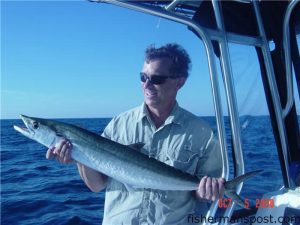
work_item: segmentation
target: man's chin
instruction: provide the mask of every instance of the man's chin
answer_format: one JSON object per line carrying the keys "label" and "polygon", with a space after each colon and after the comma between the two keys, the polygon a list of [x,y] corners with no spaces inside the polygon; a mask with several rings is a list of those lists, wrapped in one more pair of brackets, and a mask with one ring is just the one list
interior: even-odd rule
{"label": "man's chin", "polygon": [[147,106],[154,107],[158,105],[158,101],[156,99],[152,98],[145,98],[145,102]]}

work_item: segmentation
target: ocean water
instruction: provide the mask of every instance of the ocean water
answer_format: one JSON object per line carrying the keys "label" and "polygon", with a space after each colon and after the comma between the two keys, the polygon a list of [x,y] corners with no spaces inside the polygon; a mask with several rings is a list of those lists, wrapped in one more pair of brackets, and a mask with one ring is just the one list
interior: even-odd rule
{"label": "ocean water", "polygon": [[[84,185],[79,176],[75,164],[63,165],[51,160],[45,159],[46,148],[39,144],[25,137],[14,130],[12,125],[22,125],[21,120],[1,120],[1,224],[5,225],[54,224],[58,225],[77,224],[101,224],[103,214],[104,198],[104,193],[93,193]],[[262,173],[246,182],[242,192],[242,196],[249,199],[252,204],[266,192],[277,190],[282,186],[281,172],[273,135],[268,117],[263,116],[259,117],[245,117],[242,121],[242,143],[244,150],[244,158],[246,171],[250,171],[258,169],[264,169]],[[62,121],[80,126],[100,134],[110,119],[62,119]],[[205,117],[204,119],[215,129],[214,119],[210,117]],[[228,137],[229,151],[230,153],[230,137]],[[230,164],[232,165],[232,158],[229,153]],[[231,165],[230,170],[234,171]]]}

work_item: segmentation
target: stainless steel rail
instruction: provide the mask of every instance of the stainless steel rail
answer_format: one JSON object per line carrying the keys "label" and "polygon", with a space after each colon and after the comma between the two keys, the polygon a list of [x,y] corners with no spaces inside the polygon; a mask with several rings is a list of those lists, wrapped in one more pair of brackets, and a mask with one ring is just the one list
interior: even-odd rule
{"label": "stainless steel rail", "polygon": [[299,1],[295,0],[289,3],[289,4],[285,14],[283,28],[283,45],[285,61],[286,78],[287,88],[287,102],[285,107],[283,110],[283,118],[286,118],[287,115],[290,111],[293,105],[294,100],[293,91],[292,67],[291,59],[290,46],[290,32],[289,25],[291,14],[293,10]]}
{"label": "stainless steel rail", "polygon": [[[231,32],[227,32],[227,41],[230,43],[234,43],[238,44],[247,45],[253,46],[260,47],[263,45],[263,42],[261,38],[259,37],[254,37],[236,34]],[[219,41],[222,40],[222,35],[223,35],[221,31],[205,28],[203,28],[208,35],[210,36],[211,40]]]}
{"label": "stainless steel rail", "polygon": [[167,9],[165,10],[172,11],[176,8],[177,4],[180,4],[178,3],[182,2],[182,0],[175,0],[173,1],[168,5],[164,8]]}
{"label": "stainless steel rail", "polygon": [[[238,176],[244,174],[244,163],[242,147],[240,134],[241,132],[240,127],[238,110],[237,106],[236,97],[234,86],[232,70],[227,38],[224,21],[221,9],[221,1],[212,1],[214,11],[216,18],[217,25],[218,29],[222,32],[222,40],[219,41],[220,52],[221,52],[220,58],[223,75],[224,79],[225,89],[230,120],[232,134],[233,150],[236,160],[235,162],[236,166],[236,175]],[[234,209],[235,203],[233,203],[225,212],[224,217],[228,217],[230,218],[232,214]],[[243,184],[241,183],[237,188],[238,195],[241,191]],[[223,221],[226,225],[228,221]]]}
{"label": "stainless steel rail", "polygon": [[266,68],[266,72],[271,93],[272,100],[273,102],[276,119],[278,126],[279,133],[283,154],[285,167],[288,186],[289,187],[291,187],[291,184],[289,176],[288,159],[288,148],[286,140],[287,140],[286,131],[284,124],[282,107],[281,107],[279,95],[276,82],[275,80],[275,76],[274,69],[272,61],[269,47],[267,38],[264,30],[261,16],[258,3],[259,4],[257,0],[254,0],[253,3],[259,31],[260,35],[261,36],[264,43],[262,47],[261,47]]}
{"label": "stainless steel rail", "polygon": [[[290,110],[293,102],[291,66],[289,38],[289,33],[288,26],[291,13],[298,1],[294,0],[290,3],[285,16],[284,28],[285,35],[284,50],[285,50],[288,91],[288,98],[286,108],[282,110],[271,58],[269,46],[263,26],[259,8],[259,2],[256,0],[237,0],[246,4],[253,4],[259,31],[259,37],[253,37],[226,32],[220,7],[223,2],[212,0],[218,28],[217,30],[210,29],[203,27],[188,17],[177,14],[173,11],[181,0],[175,0],[170,4],[164,8],[153,7],[153,6],[118,0],[90,0],[96,2],[103,2],[127,8],[133,10],[164,18],[170,20],[183,24],[193,29],[199,36],[202,40],[204,45],[208,61],[209,71],[211,82],[218,133],[219,140],[224,164],[222,177],[228,180],[229,170],[227,151],[227,145],[225,128],[222,109],[219,84],[212,41],[218,41],[221,52],[221,67],[224,78],[224,83],[231,125],[234,152],[236,159],[237,176],[244,173],[244,164],[242,152],[242,148],[240,134],[240,127],[234,86],[228,46],[229,42],[259,47],[262,49],[263,57],[265,62],[267,74],[267,79],[270,87],[271,95],[274,106],[276,119],[278,126],[283,153],[288,186],[289,188],[291,184],[288,174],[288,148],[286,140],[286,132],[284,124],[284,119]],[[211,207],[206,216],[207,218],[214,215],[217,209],[217,201]],[[224,215],[229,217],[232,215],[234,204],[232,208],[228,208]],[[241,191],[242,185],[240,185],[237,190],[238,194]]]}
{"label": "stainless steel rail", "polygon": [[[145,5],[140,5],[133,3],[129,3],[124,1],[112,0],[88,0],[91,2],[101,3],[99,2],[108,3],[116,5],[117,5],[131,9],[133,8],[127,7],[124,4],[136,5],[136,7],[142,7],[146,9],[146,11],[142,11],[141,9],[132,9],[134,10],[161,17],[167,19],[172,20],[189,26],[191,26],[187,24],[182,22],[183,20],[185,21],[190,21],[188,22],[193,23],[197,26],[201,27],[201,30],[212,40],[220,41],[222,38],[223,33],[220,31],[202,27],[197,23],[188,17],[186,17],[176,14],[173,12],[169,10],[164,10],[161,8],[153,7]],[[236,43],[239,44],[255,46],[260,47],[263,45],[263,41],[260,37],[241,35],[235,33],[229,32],[227,32],[227,38],[228,42]],[[152,13],[147,10],[154,11],[156,13]],[[243,1],[247,3],[248,0]],[[176,20],[172,19],[174,16]],[[119,2],[121,4],[119,4],[115,2]]]}
{"label": "stainless steel rail", "polygon": [[[158,9],[153,7],[134,3],[130,2],[126,2],[114,0],[102,0],[99,2],[104,2],[127,8],[138,11],[161,17],[167,19],[186,25],[194,29],[201,38],[204,44],[207,56],[210,76],[213,95],[214,105],[215,110],[218,133],[223,162],[223,170],[222,177],[228,180],[229,170],[228,160],[227,153],[227,145],[223,115],[221,103],[221,100],[216,67],[212,43],[209,37],[201,26],[191,19],[180,16],[165,10]],[[208,218],[214,215],[218,206],[217,201],[216,200],[211,206],[207,213],[206,218]]]}

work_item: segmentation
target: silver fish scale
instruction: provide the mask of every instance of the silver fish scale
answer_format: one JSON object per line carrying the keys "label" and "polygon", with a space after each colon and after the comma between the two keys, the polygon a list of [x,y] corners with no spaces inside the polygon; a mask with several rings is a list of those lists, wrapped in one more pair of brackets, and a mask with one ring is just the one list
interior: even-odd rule
{"label": "silver fish scale", "polygon": [[[156,160],[147,156],[128,147],[104,138],[96,134],[78,127],[64,123],[21,115],[21,117],[27,128],[22,128],[14,125],[15,130],[32,139],[48,147],[61,141],[63,136],[68,139],[73,143],[72,157],[79,162],[86,165],[123,183],[128,187],[141,188],[148,188],[164,190],[193,190],[197,189],[199,179]],[[242,182],[254,176],[263,170],[257,170],[246,173],[231,180],[225,182],[225,194],[243,208],[243,200],[236,192],[236,187]]]}
{"label": "silver fish scale", "polygon": [[71,125],[64,125],[64,128],[58,127],[62,125],[55,125],[56,129],[61,131],[62,135],[73,143],[73,152],[79,151],[74,155],[74,159],[82,163],[123,183],[126,183],[134,187],[143,188],[148,188],[164,190],[196,190],[199,179],[187,173],[185,173],[153,158],[149,158],[148,156],[129,147],[110,140],[93,133]]}

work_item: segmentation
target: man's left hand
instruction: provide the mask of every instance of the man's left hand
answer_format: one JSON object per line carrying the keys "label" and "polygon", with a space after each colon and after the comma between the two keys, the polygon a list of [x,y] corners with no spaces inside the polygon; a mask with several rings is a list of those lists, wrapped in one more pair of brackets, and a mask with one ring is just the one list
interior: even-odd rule
{"label": "man's left hand", "polygon": [[199,184],[198,188],[196,192],[197,197],[202,198],[200,199],[210,200],[214,201],[220,198],[224,195],[224,189],[225,179],[223,178],[218,178],[208,177],[206,176],[202,178]]}

